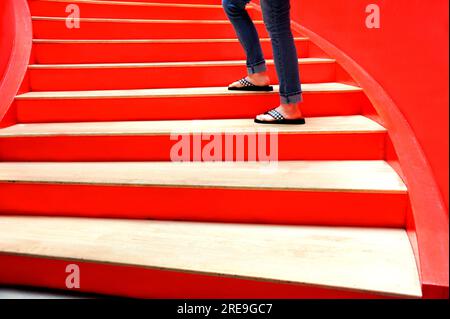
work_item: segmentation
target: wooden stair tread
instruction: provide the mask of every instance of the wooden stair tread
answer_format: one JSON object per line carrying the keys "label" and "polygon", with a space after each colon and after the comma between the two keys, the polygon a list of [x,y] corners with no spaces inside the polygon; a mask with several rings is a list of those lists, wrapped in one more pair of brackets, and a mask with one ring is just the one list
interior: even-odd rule
{"label": "wooden stair tread", "polygon": [[182,3],[178,3],[174,0],[174,3],[161,3],[156,0],[154,2],[132,1],[119,1],[97,0],[41,0],[39,1],[52,2],[58,2],[71,3],[86,4],[107,5],[130,6],[158,7],[186,8],[197,8],[201,9],[206,8],[223,9],[222,5],[204,4],[196,4]]}
{"label": "wooden stair tread", "polygon": [[[180,62],[161,62],[139,63],[100,63],[78,64],[35,64],[29,65],[29,69],[84,69],[105,68],[109,68],[113,69],[118,68],[148,68],[159,67],[157,68],[166,67],[204,67],[227,66],[246,66],[246,60],[236,60],[234,61],[222,61]],[[335,59],[323,58],[302,58],[298,60],[299,64],[304,64],[335,63]],[[274,65],[274,60],[265,60],[268,65]]]}
{"label": "wooden stair tread", "polygon": [[398,229],[368,228],[309,227],[289,226],[220,224],[156,221],[141,221],[73,218],[19,217],[0,217],[0,252],[11,254],[46,258],[130,266],[260,280],[284,283],[302,284],[412,297],[421,297],[421,288],[413,252],[405,230]]}
{"label": "wooden stair tread", "polygon": [[[30,92],[16,96],[17,100],[26,99],[82,99],[95,98],[99,99],[104,98],[140,98],[163,97],[183,97],[229,95],[262,94],[277,94],[278,90],[278,86],[274,86],[274,92],[256,92],[234,91],[230,91],[225,87],[210,87],[188,88],[147,89],[117,90],[100,90],[78,91],[52,91]],[[302,90],[306,93],[335,92],[361,92],[362,88],[341,83],[331,83],[314,83],[302,84]]]}
{"label": "wooden stair tread", "polygon": [[300,133],[301,134],[316,134],[363,133],[386,132],[385,128],[366,117],[358,115],[353,116],[342,116],[309,118],[306,125],[270,125],[262,126],[254,123],[253,119],[204,120],[162,121],[138,121],[116,122],[96,122],[17,124],[0,130],[0,137],[49,136],[61,136],[122,135],[166,135],[176,133],[250,133],[263,132],[269,128],[279,133],[290,134]]}
{"label": "wooden stair tread", "polygon": [[[212,38],[210,39],[33,39],[33,43],[40,44],[108,44],[115,43],[124,44],[155,43],[221,43],[236,43],[240,41],[236,38],[225,39],[216,38],[218,39]],[[303,37],[294,37],[294,41],[306,41],[310,39]],[[261,38],[260,41],[263,42],[271,42],[270,38]]]}
{"label": "wooden stair tread", "polygon": [[42,163],[8,162],[0,163],[0,182],[13,183],[19,182],[38,183],[74,184],[95,185],[125,185],[159,187],[177,187],[266,190],[270,189],[304,191],[350,192],[406,194],[407,190],[406,186],[390,165],[383,161],[281,161],[276,163],[252,162],[130,162],[62,163],[50,162]]}
{"label": "wooden stair tread", "polygon": [[[140,24],[138,23],[153,24],[191,24],[214,25],[218,25],[216,24],[225,25],[231,25],[230,20],[181,20],[175,19],[171,20],[165,19],[141,19],[119,18],[84,18],[83,17],[79,18],[79,22],[88,22],[105,23],[103,22],[112,23],[133,23]],[[58,21],[65,22],[67,18],[65,17],[59,17],[37,16],[32,16],[32,21]],[[261,20],[255,20],[252,22],[256,25],[264,25],[264,22]]]}
{"label": "wooden stair tread", "polygon": [[[422,297],[421,284],[413,251],[406,230],[398,228],[325,227],[234,224],[84,218],[0,216],[0,254],[125,266],[273,282],[295,284],[405,297]],[[370,204],[391,197],[405,199],[405,205],[394,206],[400,211],[406,207],[407,187],[392,167],[383,160],[346,160],[282,161],[273,163],[249,162],[124,162],[75,162],[51,162],[47,157],[43,163],[37,157],[30,161],[12,158],[0,163],[0,183],[9,188],[33,185],[40,191],[47,186],[67,190],[73,185],[88,191],[101,188],[126,190],[195,189],[203,193],[211,190],[222,193],[226,190],[266,196],[278,203],[270,194],[291,194],[295,196],[328,192],[329,197],[345,195],[374,197],[371,202],[363,202],[363,208],[349,209],[368,213]],[[199,47],[211,42],[223,47],[239,42],[233,36],[230,22],[225,17],[208,15],[206,10],[196,20],[197,15],[125,17],[121,12],[127,6],[135,6],[134,11],[151,11],[161,7],[199,11],[206,9],[223,10],[219,2],[213,4],[163,3],[157,0],[105,1],[93,0],[41,0],[41,1],[115,6],[116,16],[95,15],[80,18],[81,23],[93,23],[87,32],[68,33],[64,28],[65,15],[46,12],[32,15],[36,38],[34,44],[102,44],[150,44],[150,48],[155,44],[192,44]],[[131,136],[130,140],[138,140],[135,136],[201,133],[253,133],[275,129],[278,133],[315,138],[315,134],[330,134],[351,139],[353,149],[355,137],[378,138],[383,144],[387,130],[379,124],[361,115],[346,116],[311,117],[305,126],[262,126],[254,124],[252,119],[177,121],[143,121],[97,122],[18,124],[0,130],[0,141],[6,145],[28,140],[31,149],[40,147],[39,140],[54,143],[60,136],[62,141],[96,140],[95,135],[102,144],[109,137]],[[65,111],[60,98],[79,107],[80,102],[92,107],[92,99],[122,104],[124,99],[137,99],[144,104],[150,102],[145,98],[160,98],[219,97],[229,95],[244,99],[267,94],[274,98],[279,88],[275,86],[275,92],[249,92],[229,91],[225,87],[175,88],[173,84],[163,84],[161,89],[141,89],[152,85],[107,86],[101,85],[44,87],[36,85],[48,74],[78,72],[104,73],[155,72],[158,68],[195,67],[186,71],[219,66],[246,66],[241,57],[215,57],[215,62],[202,57],[192,62],[183,57],[178,59],[148,59],[150,63],[138,63],[146,60],[107,60],[81,60],[42,60],[28,67],[37,80],[31,88],[42,92],[29,92],[15,97],[37,112],[49,103]],[[360,87],[340,83],[309,83],[301,85],[305,93],[363,92]],[[301,67],[334,70],[335,60],[330,58],[305,58],[301,56],[298,64],[312,64]],[[3,213],[31,212],[13,203]],[[260,31],[266,32],[259,13],[255,23]],[[336,201],[328,200],[332,214],[336,214]],[[312,82],[335,81],[334,76],[321,78]],[[159,28],[170,30],[160,35],[151,33]],[[222,85],[226,83],[205,82],[198,85]],[[42,50],[65,48],[41,45]],[[270,41],[266,33],[261,41],[267,45]],[[310,41],[306,37],[297,36],[295,41]],[[390,210],[374,208],[385,214]],[[62,206],[55,209],[60,217]],[[318,98],[336,95],[313,95]],[[149,100],[158,106],[159,100]],[[273,68],[273,60],[266,61]],[[346,201],[355,204],[353,198]]]}

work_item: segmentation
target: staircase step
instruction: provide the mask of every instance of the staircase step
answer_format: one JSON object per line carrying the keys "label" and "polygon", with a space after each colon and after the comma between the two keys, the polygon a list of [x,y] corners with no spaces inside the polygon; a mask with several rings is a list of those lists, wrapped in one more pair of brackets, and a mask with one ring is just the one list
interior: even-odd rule
{"label": "staircase step", "polygon": [[[361,114],[372,106],[360,87],[335,82],[343,71],[308,39],[295,32],[304,97],[302,108],[308,124],[301,126],[256,125],[252,117],[279,104],[278,85],[273,92],[231,92],[225,87],[245,74],[245,55],[219,0],[29,0],[33,24],[33,56],[28,75],[30,93],[17,95],[13,109],[19,123],[0,131],[0,285],[26,285],[66,290],[67,264],[81,266],[82,292],[149,298],[293,298],[422,297],[421,286],[415,258],[406,230],[409,205],[408,189],[400,177],[385,159],[387,132],[383,126]],[[259,11],[250,2],[248,9],[260,34],[272,81],[277,84],[271,44]],[[68,28],[66,8],[71,3],[81,8],[81,28]],[[177,150],[182,136],[187,148],[183,163]],[[277,154],[276,159],[265,161],[269,152]],[[253,146],[257,157],[249,157]],[[244,160],[236,158],[246,153]]]}
{"label": "staircase step", "polygon": [[[34,38],[63,39],[145,39],[149,38],[158,39],[166,39],[170,38],[174,39],[185,38],[192,39],[227,38],[235,38],[236,34],[231,24],[228,20],[180,20],[135,19],[92,18],[80,18],[80,28],[67,28],[66,23],[66,17],[50,17],[32,16]],[[269,37],[262,20],[255,20],[254,22],[260,36],[263,37]]]}
{"label": "staircase step", "polygon": [[221,5],[222,0],[121,0],[119,1],[128,2],[137,2],[135,1],[143,2],[147,2],[170,3],[174,3],[193,4],[200,4],[217,5]]}
{"label": "staircase step", "polygon": [[[16,102],[18,121],[22,123],[51,122],[110,121],[164,120],[252,118],[257,114],[264,113],[269,108],[279,103],[278,88],[275,86],[275,91],[270,93],[244,92],[229,91],[224,87],[206,87],[198,88],[158,89],[134,90],[33,92],[16,96]],[[360,87],[337,83],[317,83],[315,84],[303,84],[304,98],[302,105],[302,110],[306,116],[318,116],[351,115],[360,114],[362,108],[371,104]]]}
{"label": "staircase step", "polygon": [[[60,17],[67,16],[66,9],[69,4],[74,4],[78,6],[83,17],[88,18],[126,18],[149,19],[225,19],[227,18],[221,4],[197,4],[179,3],[175,0],[171,3],[161,3],[157,0],[150,2],[143,2],[138,0],[129,2],[117,1],[71,0],[35,0],[29,2],[32,15],[37,16]],[[257,18],[262,19],[261,14],[249,6],[247,10],[253,18]]]}
{"label": "staircase step", "polygon": [[[204,146],[213,140],[225,145],[225,136],[264,138],[279,160],[310,159],[383,159],[386,130],[375,122],[362,116],[311,118],[305,126],[284,126],[270,125],[262,126],[254,123],[252,119],[187,121],[97,122],[75,123],[19,124],[0,130],[0,160],[6,161],[171,161],[171,151],[181,138],[180,134],[190,140],[197,136],[206,140],[199,142]],[[249,150],[258,150],[245,143],[242,150],[245,154],[249,154]],[[268,142],[271,134],[277,134],[276,146]],[[192,147],[189,151],[189,160],[195,160]],[[237,147],[233,147],[230,155],[237,154]],[[218,160],[227,160],[224,155]],[[301,147],[291,147],[291,145],[301,145]],[[256,156],[259,161],[265,158]]]}
{"label": "staircase step", "polygon": [[[37,64],[29,65],[29,71],[31,90],[35,91],[88,90],[144,89],[149,88],[201,87],[206,86],[225,86],[241,78],[246,71],[244,59],[237,61],[214,61],[190,62],[142,63],[114,63],[92,64],[51,64],[47,65]],[[335,80],[335,60],[326,58],[306,58],[299,60],[300,71],[302,75],[302,83],[330,82]],[[276,79],[276,72],[273,60],[267,60],[268,72],[272,79]]]}
{"label": "staircase step", "polygon": [[[354,293],[399,297],[421,297],[421,287],[413,252],[405,229],[345,228],[270,226],[174,222],[63,218],[42,218],[0,217],[0,262],[12,267],[1,267],[0,281],[11,280],[24,284],[43,286],[55,283],[51,279],[67,275],[64,268],[69,264],[79,265],[81,280],[81,291],[143,297],[183,298],[251,297],[245,288],[247,281],[255,281],[261,284],[261,289],[254,289],[252,297],[274,297],[281,293],[285,298],[313,297],[315,286],[328,291],[328,296],[347,296],[344,290]],[[32,273],[19,266],[30,257],[34,258]],[[110,272],[114,272],[115,285],[105,284]],[[126,269],[140,273],[130,282]],[[56,288],[66,289],[64,280],[60,279]],[[44,259],[46,266],[42,272],[36,270]],[[233,289],[224,289],[228,282],[234,282]],[[206,274],[209,278],[209,284],[204,284]],[[272,285],[277,286],[282,289],[268,289]],[[8,263],[12,258],[17,262],[13,265]],[[111,271],[99,271],[102,266]],[[179,280],[189,277],[193,280]]]}
{"label": "staircase step", "polygon": [[109,135],[160,135],[194,133],[216,134],[225,132],[230,133],[252,133],[260,131],[265,131],[265,127],[276,132],[289,134],[302,133],[309,134],[318,133],[322,134],[357,132],[361,133],[386,132],[385,128],[373,121],[361,115],[356,116],[338,117],[312,118],[308,119],[306,125],[266,125],[262,126],[253,122],[253,119],[246,119],[187,121],[151,121],[129,122],[99,122],[71,123],[17,124],[6,128],[0,129],[0,138],[11,137],[27,137],[52,136]]}
{"label": "staircase step", "polygon": [[[245,53],[238,40],[239,39],[151,39],[129,40],[82,40],[34,39],[34,53],[35,63],[41,64],[90,63],[126,63],[149,62],[168,62],[227,60],[245,60]],[[295,39],[300,59],[308,57],[309,51],[309,42],[307,38],[299,37]],[[261,43],[266,58],[273,59],[272,47],[269,38],[262,38]]]}
{"label": "staircase step", "polygon": [[0,163],[0,211],[4,213],[58,216],[110,217],[206,221],[320,225],[404,227],[407,207],[407,188],[395,172],[385,161],[281,161],[277,162],[138,162],[106,163],[30,163],[8,162]]}

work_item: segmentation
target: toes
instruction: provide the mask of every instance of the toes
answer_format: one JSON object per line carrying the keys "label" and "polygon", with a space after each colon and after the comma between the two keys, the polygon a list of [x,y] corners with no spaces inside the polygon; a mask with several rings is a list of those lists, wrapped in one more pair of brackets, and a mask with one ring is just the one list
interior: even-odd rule
{"label": "toes", "polygon": [[256,117],[259,121],[270,122],[274,120],[270,115],[264,114],[259,114],[261,115],[257,115],[257,117]]}
{"label": "toes", "polygon": [[272,117],[272,116],[265,114],[262,119],[263,121],[272,122],[276,120]]}
{"label": "toes", "polygon": [[236,82],[234,82],[229,85],[229,87],[240,87],[240,85],[238,81]]}

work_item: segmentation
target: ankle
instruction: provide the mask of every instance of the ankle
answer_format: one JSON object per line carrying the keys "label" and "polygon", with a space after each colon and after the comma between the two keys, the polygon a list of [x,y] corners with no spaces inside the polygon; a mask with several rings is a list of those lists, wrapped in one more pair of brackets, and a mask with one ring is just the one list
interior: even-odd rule
{"label": "ankle", "polygon": [[287,104],[281,103],[281,107],[287,110],[299,110],[300,108],[300,103],[291,103]]}
{"label": "ankle", "polygon": [[297,115],[297,116],[301,116],[302,114],[300,107],[300,103],[291,103],[289,104],[281,104],[281,106],[282,110],[288,114]]}
{"label": "ankle", "polygon": [[267,72],[259,72],[261,73],[256,73],[248,75],[248,77],[252,83],[260,85],[270,84],[270,79]]}
{"label": "ankle", "polygon": [[250,77],[255,78],[259,78],[268,77],[268,72],[266,71],[262,72],[254,73],[247,75]]}

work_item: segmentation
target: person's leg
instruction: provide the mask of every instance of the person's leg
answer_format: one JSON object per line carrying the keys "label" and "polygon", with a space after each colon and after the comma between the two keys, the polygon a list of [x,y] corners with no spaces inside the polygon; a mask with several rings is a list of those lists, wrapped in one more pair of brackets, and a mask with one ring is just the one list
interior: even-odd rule
{"label": "person's leg", "polygon": [[[302,94],[298,64],[298,57],[294,39],[292,33],[290,23],[290,0],[261,0],[261,4],[264,20],[272,41],[275,64],[279,80],[280,92],[280,106],[276,109],[284,118],[291,119],[302,118],[302,114],[300,110],[299,105],[302,100]],[[258,115],[257,119],[261,121],[271,121],[275,120],[272,115],[265,114]]]}
{"label": "person's leg", "polygon": [[[248,80],[256,85],[267,85],[269,81],[266,71],[267,71],[266,63],[263,54],[257,31],[250,17],[245,8],[246,6],[251,0],[222,0],[222,4],[226,13],[236,32],[238,38],[246,53],[247,59]],[[242,86],[237,81],[230,86]]]}

